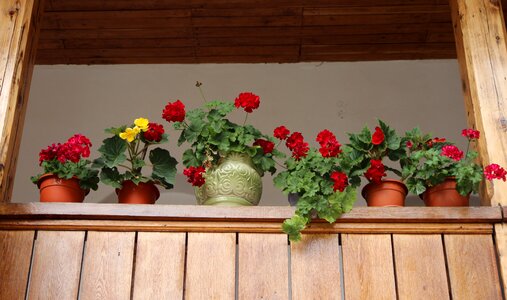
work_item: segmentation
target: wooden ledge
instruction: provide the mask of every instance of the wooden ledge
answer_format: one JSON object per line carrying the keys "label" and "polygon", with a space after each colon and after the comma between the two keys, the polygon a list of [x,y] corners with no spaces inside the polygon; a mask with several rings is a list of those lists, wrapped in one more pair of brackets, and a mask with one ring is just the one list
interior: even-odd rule
{"label": "wooden ledge", "polygon": [[[291,217],[294,211],[293,207],[270,207],[266,206],[250,207],[227,207],[183,205],[136,205],[81,203],[37,203],[22,204],[0,204],[0,220],[13,219],[22,219],[53,220],[57,219],[78,220],[93,220],[168,221],[220,221],[243,222],[280,222],[284,219]],[[353,209],[350,213],[344,214],[337,223],[474,223],[500,223],[503,219],[501,207],[462,207],[458,208],[430,207],[393,207],[379,208],[359,207]],[[313,222],[326,222],[320,219]]]}

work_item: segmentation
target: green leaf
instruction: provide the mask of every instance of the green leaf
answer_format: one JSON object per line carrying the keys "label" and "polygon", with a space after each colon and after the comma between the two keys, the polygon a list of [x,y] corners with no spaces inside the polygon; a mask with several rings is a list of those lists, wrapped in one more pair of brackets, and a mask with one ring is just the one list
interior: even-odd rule
{"label": "green leaf", "polygon": [[152,177],[156,180],[167,189],[172,188],[175,180],[176,170],[177,161],[173,158],[167,150],[160,148],[156,148],[150,151],[149,158],[153,166],[153,170]]}
{"label": "green leaf", "polygon": [[128,144],[125,140],[121,139],[119,136],[115,135],[114,137],[108,138],[104,140],[102,146],[98,150],[102,155],[102,160],[97,162],[101,162],[109,168],[117,167],[119,164],[123,163],[126,159],[125,151],[127,150]]}
{"label": "green leaf", "polygon": [[189,167],[193,166],[194,167],[198,167],[202,165],[202,161],[199,160],[196,156],[192,149],[187,149],[183,154],[183,162],[184,166]]}
{"label": "green leaf", "polygon": [[293,217],[284,221],[282,227],[283,231],[289,235],[289,239],[294,242],[301,240],[301,234],[300,232],[305,229],[309,221],[309,219],[299,215],[294,215]]}
{"label": "green leaf", "polygon": [[123,176],[121,176],[116,167],[110,168],[104,167],[106,168],[102,168],[100,175],[100,179],[104,184],[112,186],[115,188],[121,188],[122,186],[121,184],[124,180]]}

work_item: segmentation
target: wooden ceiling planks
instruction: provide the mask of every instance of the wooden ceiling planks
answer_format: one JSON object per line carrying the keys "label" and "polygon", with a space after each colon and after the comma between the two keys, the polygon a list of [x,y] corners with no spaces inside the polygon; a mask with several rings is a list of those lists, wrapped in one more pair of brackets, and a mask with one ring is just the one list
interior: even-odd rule
{"label": "wooden ceiling planks", "polygon": [[456,53],[449,6],[446,0],[352,0],[189,0],[185,1],[173,0],[46,0],[45,13],[42,22],[37,58],[37,64],[110,64],[133,63],[240,63],[380,60],[411,59],[454,58]]}

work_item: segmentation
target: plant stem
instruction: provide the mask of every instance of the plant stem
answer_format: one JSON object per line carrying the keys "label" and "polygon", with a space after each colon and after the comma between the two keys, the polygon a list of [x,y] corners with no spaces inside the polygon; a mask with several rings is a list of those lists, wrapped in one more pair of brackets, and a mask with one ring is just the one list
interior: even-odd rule
{"label": "plant stem", "polygon": [[243,124],[244,127],[248,118],[248,113],[245,113],[245,118]]}
{"label": "plant stem", "polygon": [[117,166],[123,167],[131,171],[133,171],[132,168],[129,167],[125,165],[121,164],[120,164]]}
{"label": "plant stem", "polygon": [[201,88],[201,84],[198,84],[197,86],[201,95],[202,99],[204,100],[204,104],[208,103],[207,102],[207,101],[203,92]]}
{"label": "plant stem", "polygon": [[466,159],[468,156],[469,149],[470,147],[471,139],[468,139],[468,142],[466,150],[465,157]]}
{"label": "plant stem", "polygon": [[287,167],[281,164],[277,161],[273,159],[273,160],[275,163],[276,164],[281,167],[285,169],[287,169]]}

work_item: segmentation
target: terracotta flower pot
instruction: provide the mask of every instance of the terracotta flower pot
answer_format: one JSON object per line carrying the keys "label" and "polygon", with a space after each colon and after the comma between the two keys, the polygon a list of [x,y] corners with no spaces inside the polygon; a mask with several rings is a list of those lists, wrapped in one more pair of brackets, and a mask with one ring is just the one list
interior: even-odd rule
{"label": "terracotta flower pot", "polygon": [[386,179],[379,183],[375,183],[371,182],[365,186],[362,190],[362,196],[366,199],[368,206],[384,207],[393,206],[404,206],[405,200],[408,190],[404,183],[400,181],[390,179]]}
{"label": "terracotta flower pot", "polygon": [[422,194],[422,198],[426,206],[445,206],[449,207],[464,206],[469,206],[469,199],[470,195],[464,196],[458,193],[456,189],[456,179],[448,178],[442,183],[432,187],[430,187]]}
{"label": "terracotta flower pot", "polygon": [[81,189],[79,183],[79,179],[75,178],[67,179],[62,179],[57,176],[53,174],[45,174],[41,176],[37,183],[40,191],[40,202],[83,202],[84,198],[88,191]]}
{"label": "terracotta flower pot", "polygon": [[115,189],[118,196],[119,203],[130,204],[154,204],[159,197],[160,193],[158,189],[154,183],[150,182],[144,183],[142,182],[137,185],[129,180],[122,182],[122,189]]}

